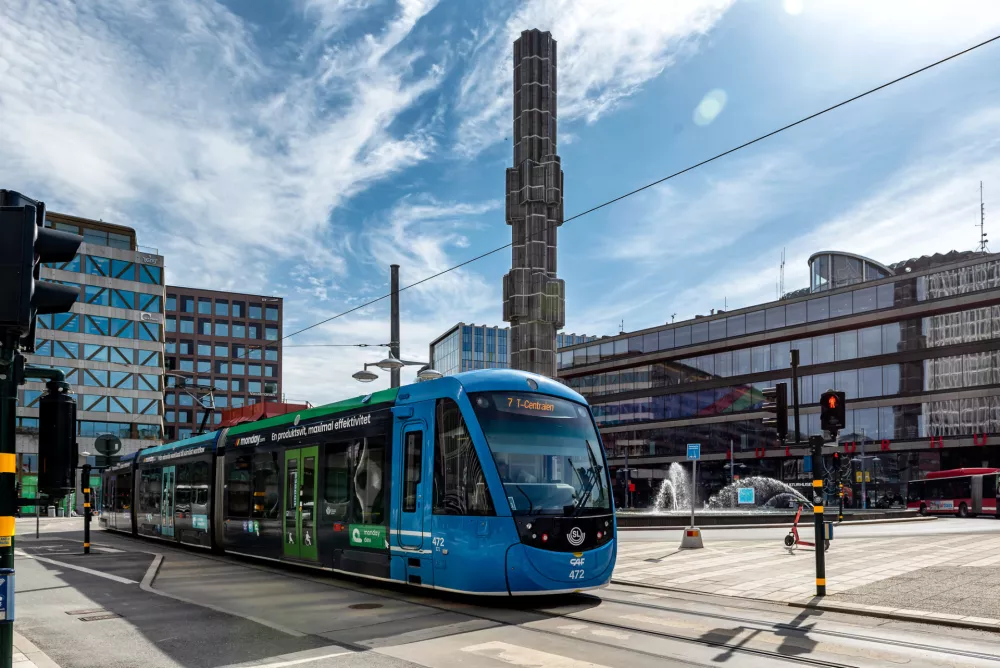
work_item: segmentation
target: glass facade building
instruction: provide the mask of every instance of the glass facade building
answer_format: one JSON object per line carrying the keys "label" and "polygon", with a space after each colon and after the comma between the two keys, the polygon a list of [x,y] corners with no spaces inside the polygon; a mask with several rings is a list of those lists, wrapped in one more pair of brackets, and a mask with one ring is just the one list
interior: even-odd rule
{"label": "glass facade building", "polygon": [[165,434],[168,441],[186,438],[197,432],[203,416],[202,408],[191,394],[176,388],[177,376],[183,376],[194,393],[203,396],[211,389],[216,409],[206,427],[208,431],[220,423],[222,410],[280,398],[282,374],[282,331],[283,299],[276,297],[168,286],[166,290],[165,337],[166,366],[169,371],[165,396]]}
{"label": "glass facade building", "polygon": [[[429,355],[430,366],[444,375],[450,375],[478,369],[509,368],[510,360],[508,345],[509,328],[503,327],[458,323],[430,344]],[[594,338],[582,335],[558,333],[556,343],[557,347],[594,340]]]}
{"label": "glass facade building", "polygon": [[[134,229],[56,213],[47,213],[46,226],[84,236],[78,254],[71,262],[42,265],[41,278],[80,288],[80,294],[70,313],[37,316],[35,352],[26,356],[29,364],[59,368],[64,372],[77,401],[78,450],[94,453],[94,437],[105,434],[117,435],[123,443],[122,454],[162,442],[163,397],[163,352],[164,260],[155,250],[137,246]],[[17,443],[21,473],[34,472],[36,464],[39,401],[45,389],[45,382],[29,381],[18,390]]]}
{"label": "glass facade building", "polygon": [[[731,450],[740,476],[758,474],[807,485],[811,475],[802,469],[807,437],[820,433],[818,399],[828,388],[847,392],[847,426],[840,435],[841,451],[853,459],[861,442],[872,459],[851,463],[868,471],[870,495],[904,495],[906,482],[932,471],[967,466],[1000,465],[993,447],[1000,429],[1000,256],[977,253],[951,253],[913,259],[890,267],[852,254],[824,252],[811,257],[811,286],[774,302],[568,347],[558,354],[559,379],[588,397],[614,467],[638,468],[637,500],[650,503],[669,464],[686,460],[686,443],[701,443],[705,466],[698,469],[707,495],[729,483],[731,472],[727,464]],[[789,415],[789,443],[779,444],[774,430],[761,425],[762,389],[789,382],[789,404],[792,400],[790,350],[799,350],[800,444],[796,446],[793,417]]]}

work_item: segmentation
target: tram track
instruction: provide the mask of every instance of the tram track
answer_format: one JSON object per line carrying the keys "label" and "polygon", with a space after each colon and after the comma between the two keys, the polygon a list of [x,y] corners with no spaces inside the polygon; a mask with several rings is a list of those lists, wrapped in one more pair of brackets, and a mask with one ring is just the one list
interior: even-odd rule
{"label": "tram track", "polygon": [[[692,645],[707,647],[768,659],[788,665],[815,666],[825,668],[857,668],[856,664],[792,655],[778,651],[746,646],[752,637],[731,640],[713,639],[710,634],[700,637],[667,631],[644,628],[562,612],[552,609],[571,605],[515,607],[514,600],[493,601],[496,605],[491,608],[490,601],[477,601],[474,608],[448,606],[447,599],[465,602],[459,597],[442,597],[438,600],[428,599],[432,592],[402,591],[386,588],[386,583],[370,586],[366,581],[345,576],[334,579],[323,577],[315,570],[294,565],[291,569],[255,562],[248,558],[218,555],[163,544],[162,549],[140,551],[153,554],[175,553],[227,564],[235,564],[258,571],[306,581],[335,589],[360,592],[442,613],[459,613],[470,618],[522,629],[531,633],[576,640],[607,648],[608,641],[528,625],[532,620],[513,622],[506,619],[503,612],[511,610],[534,614],[543,619],[559,619],[609,630]],[[828,636],[876,644],[887,644],[883,639],[837,632],[818,632],[814,629],[804,630],[793,625],[660,606],[606,596],[607,588],[598,594],[582,594],[577,600],[588,598],[642,610],[654,610],[682,615],[709,618],[741,624],[743,630],[760,633],[791,632],[801,634],[801,639],[808,640],[810,634],[821,633]],[[684,665],[704,667],[718,665],[627,646],[624,651],[661,660],[668,660]],[[1000,657],[968,652],[961,653],[935,647],[897,641],[895,646],[972,658],[1000,661]],[[371,647],[354,643],[340,643],[356,651],[370,651]],[[135,541],[133,536],[111,534],[116,539]],[[727,629],[719,629],[717,635],[723,634]],[[515,599],[526,604],[529,599]]]}

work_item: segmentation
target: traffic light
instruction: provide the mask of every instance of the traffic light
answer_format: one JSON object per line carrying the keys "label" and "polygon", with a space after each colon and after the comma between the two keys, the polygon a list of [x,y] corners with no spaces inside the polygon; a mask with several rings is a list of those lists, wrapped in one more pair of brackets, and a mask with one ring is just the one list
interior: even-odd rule
{"label": "traffic light", "polygon": [[778,383],[775,387],[764,389],[763,392],[765,402],[762,407],[762,410],[774,413],[774,417],[764,419],[763,424],[767,426],[772,426],[776,429],[779,441],[783,441],[787,438],[788,432],[788,418],[787,383]]}
{"label": "traffic light", "polygon": [[845,400],[846,396],[844,392],[830,390],[823,393],[821,397],[821,429],[828,432],[834,436],[845,426],[846,418]]}
{"label": "traffic light", "polygon": [[36,315],[41,314],[63,313],[69,311],[79,296],[78,288],[40,280],[40,267],[42,263],[67,262],[74,258],[83,239],[77,235],[44,227],[45,213],[44,203],[34,201],[14,191],[0,190],[0,287],[0,332],[13,333],[20,339],[21,348],[28,352],[34,352]]}
{"label": "traffic light", "polygon": [[39,462],[38,485],[39,491],[53,498],[61,498],[75,489],[75,471],[77,459],[76,426],[76,402],[69,390],[69,386],[65,381],[52,380],[47,383],[47,392],[39,399]]}
{"label": "traffic light", "polygon": [[839,482],[840,478],[841,465],[840,453],[835,451],[832,456],[833,464],[834,480]]}

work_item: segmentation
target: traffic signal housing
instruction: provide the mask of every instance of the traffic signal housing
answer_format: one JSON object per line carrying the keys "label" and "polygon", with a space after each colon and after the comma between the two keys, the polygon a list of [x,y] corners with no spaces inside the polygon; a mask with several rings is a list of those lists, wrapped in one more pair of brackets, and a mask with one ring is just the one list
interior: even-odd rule
{"label": "traffic signal housing", "polygon": [[77,460],[76,423],[76,402],[69,390],[69,386],[65,381],[52,380],[47,383],[46,393],[39,399],[39,439],[38,490],[52,498],[61,498],[75,489],[75,472]]}
{"label": "traffic signal housing", "polygon": [[829,390],[821,395],[821,429],[828,432],[834,436],[842,429],[846,426],[846,410],[845,405],[846,393],[839,391]]}
{"label": "traffic signal housing", "polygon": [[765,401],[761,409],[773,413],[774,417],[764,418],[763,425],[772,426],[776,429],[779,441],[786,441],[788,434],[788,414],[787,383],[778,383],[775,387],[767,388],[762,391]]}
{"label": "traffic signal housing", "polygon": [[74,258],[83,240],[81,236],[44,227],[45,205],[13,191],[0,190],[0,285],[4,288],[0,293],[0,331],[5,337],[12,333],[20,340],[20,347],[27,352],[33,352],[35,345],[35,327],[37,315],[69,312],[79,295],[79,289],[39,279],[41,263],[68,262]]}

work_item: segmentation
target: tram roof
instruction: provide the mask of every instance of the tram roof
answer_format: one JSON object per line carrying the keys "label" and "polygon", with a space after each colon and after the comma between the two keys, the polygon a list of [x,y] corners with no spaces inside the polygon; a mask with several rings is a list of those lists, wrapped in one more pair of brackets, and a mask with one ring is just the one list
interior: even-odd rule
{"label": "tram roof", "polygon": [[209,432],[204,434],[193,436],[189,438],[172,442],[171,443],[145,448],[140,451],[143,456],[156,453],[169,451],[197,444],[214,442],[218,435],[218,432]]}
{"label": "tram roof", "polygon": [[254,422],[245,423],[231,427],[226,437],[291,423],[297,418],[303,420],[319,417],[395,401],[399,391],[398,387],[380,391],[301,411],[286,414]]}

